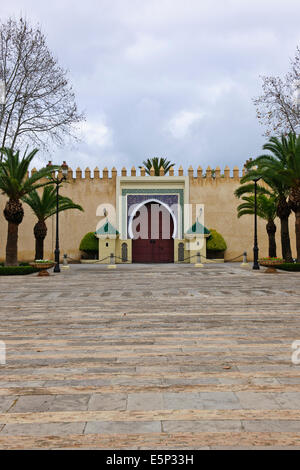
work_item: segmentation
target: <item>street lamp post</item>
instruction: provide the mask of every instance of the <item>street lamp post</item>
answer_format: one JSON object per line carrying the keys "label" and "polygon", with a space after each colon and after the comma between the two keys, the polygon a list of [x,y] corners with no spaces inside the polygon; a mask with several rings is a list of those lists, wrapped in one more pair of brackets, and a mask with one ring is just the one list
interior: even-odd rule
{"label": "street lamp post", "polygon": [[253,249],[254,257],[253,270],[258,270],[260,269],[258,261],[258,251],[259,253],[257,234],[257,182],[262,178],[258,178],[254,179],[254,245]]}
{"label": "street lamp post", "polygon": [[63,181],[65,181],[67,177],[68,171],[68,166],[65,161],[64,161],[61,167],[62,175],[62,177],[52,178],[52,180],[56,186],[56,242],[54,254],[55,256],[55,265],[54,270],[55,274],[60,272],[59,260],[60,256],[59,243],[59,188]]}

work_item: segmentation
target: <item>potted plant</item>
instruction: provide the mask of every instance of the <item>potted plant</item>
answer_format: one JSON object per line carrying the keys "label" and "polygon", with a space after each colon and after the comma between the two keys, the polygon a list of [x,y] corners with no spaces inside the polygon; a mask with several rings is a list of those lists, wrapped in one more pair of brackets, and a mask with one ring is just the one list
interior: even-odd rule
{"label": "potted plant", "polygon": [[265,257],[259,259],[259,264],[262,266],[266,267],[268,269],[264,272],[272,273],[277,272],[276,269],[276,267],[283,264],[284,262],[285,261],[281,258],[275,257]]}
{"label": "potted plant", "polygon": [[48,260],[35,260],[34,262],[30,263],[30,265],[39,271],[38,276],[49,276],[48,269],[52,268],[55,264],[55,262]]}

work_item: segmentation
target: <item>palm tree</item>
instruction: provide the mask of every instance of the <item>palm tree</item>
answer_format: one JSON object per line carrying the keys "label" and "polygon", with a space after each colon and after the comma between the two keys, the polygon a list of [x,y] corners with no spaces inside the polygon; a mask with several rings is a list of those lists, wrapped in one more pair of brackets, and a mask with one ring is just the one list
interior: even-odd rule
{"label": "palm tree", "polygon": [[[56,213],[56,188],[53,186],[45,186],[41,198],[37,190],[33,190],[27,195],[22,198],[23,202],[27,203],[31,208],[38,220],[34,227],[35,245],[35,259],[43,259],[44,253],[44,240],[47,234],[47,227],[45,221],[50,217]],[[83,212],[83,209],[80,205],[76,204],[68,197],[59,196],[59,205],[58,210],[59,212],[71,209],[77,209]]]}
{"label": "palm tree", "polygon": [[[170,162],[166,158],[162,158],[154,157],[155,158],[148,159],[145,161],[143,161],[143,165],[145,168],[147,174],[150,175],[150,171],[152,167],[154,168],[154,172],[155,176],[159,176],[161,166],[164,170],[164,172],[166,175],[169,171],[175,164]],[[138,167],[141,168],[143,167]]]}
{"label": "palm tree", "polygon": [[290,185],[282,176],[282,172],[287,168],[288,162],[288,156],[293,146],[290,137],[282,136],[281,138],[273,137],[263,146],[263,150],[267,150],[271,153],[262,155],[253,160],[248,161],[246,167],[248,170],[245,176],[241,179],[241,183],[248,183],[252,181],[256,178],[262,178],[276,198],[276,209],[277,215],[280,219],[281,223],[281,237],[282,255],[286,262],[293,262],[289,232],[289,218],[291,210],[287,200],[290,190]]}
{"label": "palm tree", "polygon": [[[274,196],[267,196],[261,193],[257,197],[257,214],[261,219],[267,220],[266,229],[268,235],[269,243],[269,257],[276,257],[276,241],[275,237],[276,231],[276,226],[274,222],[276,215],[276,200]],[[240,204],[237,209],[239,218],[247,214],[254,214],[255,208],[255,203],[254,194],[249,196],[243,196],[241,199],[246,202]]]}
{"label": "palm tree", "polygon": [[296,240],[297,262],[300,263],[300,136],[296,136],[295,134],[289,134],[288,138],[289,140],[289,147],[287,155],[287,161],[286,168],[280,171],[281,176],[286,185],[290,187],[289,194],[288,205],[291,210],[295,213],[295,228]]}
{"label": "palm tree", "polygon": [[38,150],[36,149],[20,158],[19,151],[14,152],[11,148],[5,148],[0,149],[5,158],[0,163],[0,189],[8,198],[4,211],[4,216],[8,223],[8,231],[6,249],[6,265],[10,265],[14,266],[18,264],[17,256],[18,252],[18,228],[24,217],[24,210],[20,199],[30,192],[49,183],[49,181],[41,180],[51,174],[57,167],[52,166],[43,168],[30,176],[27,176],[29,166]]}

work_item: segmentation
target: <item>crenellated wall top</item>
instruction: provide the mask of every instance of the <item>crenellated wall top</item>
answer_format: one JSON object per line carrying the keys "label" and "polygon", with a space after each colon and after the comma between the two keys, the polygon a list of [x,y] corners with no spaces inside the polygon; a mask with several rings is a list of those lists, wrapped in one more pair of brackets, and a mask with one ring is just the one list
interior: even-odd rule
{"label": "crenellated wall top", "polygon": [[[158,177],[165,176],[171,178],[177,176],[188,176],[191,183],[214,182],[219,180],[226,181],[239,180],[245,173],[245,168],[241,171],[236,165],[231,169],[226,165],[222,170],[219,165],[212,169],[209,165],[204,171],[200,165],[195,170],[191,165],[186,172],[180,164],[176,172],[173,166],[166,176],[162,167]],[[67,180],[71,181],[88,180],[100,180],[104,182],[115,180],[118,175],[123,177],[131,177],[133,178],[142,176],[146,178],[150,176],[154,176],[154,168],[151,168],[150,175],[147,174],[147,170],[143,167],[137,169],[133,166],[129,171],[124,166],[119,173],[114,166],[110,171],[106,166],[101,172],[98,167],[95,167],[93,171],[88,167],[84,169],[77,167],[75,170],[68,166],[68,173]],[[37,171],[35,167],[31,171],[31,175]]]}

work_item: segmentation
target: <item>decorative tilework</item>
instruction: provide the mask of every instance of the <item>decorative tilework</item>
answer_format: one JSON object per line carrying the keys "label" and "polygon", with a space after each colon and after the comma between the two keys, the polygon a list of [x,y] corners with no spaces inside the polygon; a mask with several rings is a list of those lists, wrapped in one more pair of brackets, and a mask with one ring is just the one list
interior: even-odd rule
{"label": "decorative tilework", "polygon": [[[183,221],[184,213],[183,207],[184,197],[184,189],[173,189],[122,189],[122,215],[123,213],[122,222],[122,233],[127,235],[128,225],[128,215],[127,218],[127,228],[126,225],[126,218],[125,214],[128,213],[128,208],[133,204],[140,203],[149,199],[154,198],[170,206],[174,204],[178,204],[178,197],[179,199],[179,203],[181,208],[182,218],[181,222],[182,226],[182,233],[184,233],[184,219]],[[175,214],[177,220],[178,218],[178,214]],[[127,200],[127,207],[126,204],[126,198]]]}

